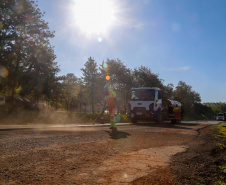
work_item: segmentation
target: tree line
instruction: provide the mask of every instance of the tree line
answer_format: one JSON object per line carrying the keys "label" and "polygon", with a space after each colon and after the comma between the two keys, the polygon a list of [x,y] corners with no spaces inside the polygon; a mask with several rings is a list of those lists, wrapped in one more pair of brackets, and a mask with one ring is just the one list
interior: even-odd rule
{"label": "tree line", "polygon": [[[149,67],[141,66],[134,69],[129,68],[119,59],[107,59],[99,65],[92,57],[88,58],[82,69],[82,75],[79,79],[75,74],[71,73],[61,76],[58,75],[60,69],[55,59],[54,49],[51,45],[49,39],[54,37],[54,32],[50,30],[47,22],[43,20],[44,13],[42,13],[35,2],[31,0],[1,0],[0,5],[0,85],[0,95],[26,98],[36,102],[43,100],[47,101],[50,105],[57,109],[61,108],[66,110],[84,112],[88,111],[95,112],[99,112],[103,104],[106,87],[110,85],[116,93],[118,98],[118,112],[123,113],[127,112],[127,107],[130,91],[132,87],[158,87],[163,90],[165,98],[173,98],[183,104],[185,112],[185,116],[189,118],[207,118],[213,114],[211,107],[205,104],[201,104],[201,98],[200,94],[194,91],[191,86],[180,80],[175,88],[173,84],[163,85],[164,80],[160,78],[158,74],[153,73]],[[110,76],[110,80],[106,80],[106,76]]]}

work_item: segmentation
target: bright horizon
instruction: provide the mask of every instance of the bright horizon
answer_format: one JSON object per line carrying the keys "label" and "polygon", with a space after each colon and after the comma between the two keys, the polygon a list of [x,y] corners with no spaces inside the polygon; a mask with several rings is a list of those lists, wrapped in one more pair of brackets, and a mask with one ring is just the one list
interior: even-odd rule
{"label": "bright horizon", "polygon": [[226,83],[224,80],[226,65],[225,58],[226,60],[226,14],[225,9],[226,5],[226,1],[222,0],[215,1],[207,0],[202,0],[198,1],[192,0],[175,0],[171,1],[165,0],[142,0],[138,1],[134,0],[81,0],[51,0],[47,1],[43,0],[38,0],[38,4],[41,12],[46,12],[44,18],[48,22],[51,31],[55,30],[55,37],[51,40],[55,53],[57,57],[56,61],[60,66],[61,71],[58,75],[65,75],[68,73],[73,73],[78,77],[82,76],[81,69],[90,56],[100,65],[104,59],[115,59],[119,58],[127,67],[132,69],[140,67],[141,65],[149,67],[153,73],[158,74],[160,79],[164,79],[164,85],[171,83],[176,87],[179,81],[184,81],[186,84],[191,85],[193,90],[200,94],[203,102],[226,102]]}

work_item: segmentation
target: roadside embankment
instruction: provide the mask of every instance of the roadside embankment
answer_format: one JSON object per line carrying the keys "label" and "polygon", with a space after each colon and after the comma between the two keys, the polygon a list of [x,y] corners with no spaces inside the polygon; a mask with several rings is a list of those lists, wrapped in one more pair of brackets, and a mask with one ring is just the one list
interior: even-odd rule
{"label": "roadside embankment", "polygon": [[175,155],[172,159],[171,168],[176,177],[176,184],[214,184],[216,185],[221,184],[226,184],[226,123],[222,123],[216,126],[209,126],[201,130],[199,135],[194,139],[190,143],[188,148],[186,152]]}

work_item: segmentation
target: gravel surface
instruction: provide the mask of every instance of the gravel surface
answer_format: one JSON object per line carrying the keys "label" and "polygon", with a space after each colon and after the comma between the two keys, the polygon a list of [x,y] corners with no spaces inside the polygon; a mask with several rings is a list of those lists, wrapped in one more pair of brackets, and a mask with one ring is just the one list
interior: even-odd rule
{"label": "gravel surface", "polygon": [[113,136],[108,126],[79,127],[75,126],[66,127],[43,126],[17,127],[0,126],[0,180],[1,184],[174,184],[174,176],[171,171],[169,166],[172,156],[178,153],[186,151],[190,145],[197,137],[199,130],[207,126],[206,124],[188,123],[183,123],[176,125],[172,125],[167,123],[160,125],[152,123],[144,123],[136,125],[123,125],[119,126],[117,135]]}

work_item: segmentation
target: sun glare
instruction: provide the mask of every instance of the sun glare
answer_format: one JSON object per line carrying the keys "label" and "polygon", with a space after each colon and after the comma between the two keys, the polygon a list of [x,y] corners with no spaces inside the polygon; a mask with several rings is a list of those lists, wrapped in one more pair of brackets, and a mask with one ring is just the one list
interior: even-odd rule
{"label": "sun glare", "polygon": [[75,0],[75,4],[73,8],[73,13],[75,17],[76,26],[83,32],[89,35],[94,34],[98,34],[105,33],[112,25],[114,20],[115,8],[112,0]]}

